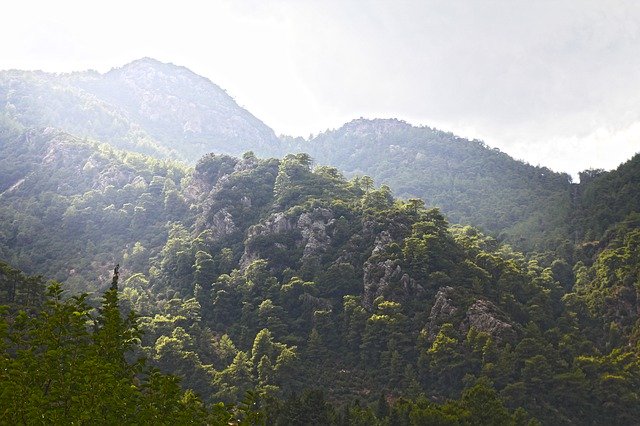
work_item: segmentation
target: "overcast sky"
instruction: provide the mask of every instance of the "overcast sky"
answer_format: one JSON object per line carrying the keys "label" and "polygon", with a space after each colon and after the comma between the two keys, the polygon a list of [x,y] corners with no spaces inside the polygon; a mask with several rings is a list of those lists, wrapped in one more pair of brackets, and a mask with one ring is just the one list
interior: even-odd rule
{"label": "overcast sky", "polygon": [[535,1],[448,1],[251,0],[217,1],[43,1],[23,0],[4,3],[1,28],[0,69],[37,69],[59,71],[94,69],[102,72],[146,56],[188,67],[226,89],[238,102],[280,134],[308,136],[359,117],[394,117],[476,138],[528,162],[572,173],[591,167],[611,169],[640,150],[640,1]]}

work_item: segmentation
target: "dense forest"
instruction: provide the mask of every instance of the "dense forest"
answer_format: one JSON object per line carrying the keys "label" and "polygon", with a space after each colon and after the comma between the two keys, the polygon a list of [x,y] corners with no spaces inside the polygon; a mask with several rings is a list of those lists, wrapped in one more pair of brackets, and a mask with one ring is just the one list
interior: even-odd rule
{"label": "dense forest", "polygon": [[38,127],[6,112],[0,116],[0,352],[0,424],[71,423],[424,425],[429,424],[636,424],[640,411],[639,321],[640,301],[640,164],[637,156],[614,171],[585,170],[577,184],[564,175],[521,163],[478,142],[393,120],[358,120],[309,140],[280,139],[284,151],[301,148],[310,153],[289,153],[273,159],[248,150],[240,156],[207,153],[193,166],[161,156],[148,156],[105,136],[104,143],[54,127]]}
{"label": "dense forest", "polygon": [[[319,397],[326,406],[325,417],[338,423],[354,413],[382,422],[392,414],[417,423],[420,414],[445,417],[451,422],[470,421],[469,395],[490,399],[505,421],[524,422],[534,418],[544,423],[603,423],[607,418],[630,424],[639,406],[635,389],[638,383],[637,336],[638,219],[632,215],[595,242],[561,245],[553,252],[521,254],[468,226],[451,226],[438,210],[428,209],[420,199],[395,200],[388,187],[376,188],[369,177],[345,180],[335,168],[311,166],[311,158],[305,153],[261,161],[249,152],[239,159],[222,155],[205,155],[194,169],[78,140],[60,132],[14,132],[2,147],[21,156],[1,168],[9,176],[25,176],[2,192],[2,256],[17,266],[68,282],[65,287],[74,298],[62,298],[60,286],[49,290],[43,321],[57,309],[91,313],[87,305],[68,307],[68,303],[100,304],[95,292],[108,291],[110,264],[121,262],[120,302],[123,312],[136,312],[135,330],[141,335],[129,349],[163,372],[179,375],[185,388],[195,391],[205,404],[240,404],[248,391],[262,400],[263,416],[287,416]],[[6,274],[4,300],[33,310],[44,297],[31,278],[23,291],[14,272]]]}
{"label": "dense forest", "polygon": [[359,119],[346,124],[339,129],[325,132],[308,141],[284,138],[288,150],[308,152],[318,163],[335,166],[349,176],[370,175],[376,182],[389,185],[397,196],[407,199],[417,197],[430,205],[439,207],[455,223],[472,224],[519,248],[530,249],[545,249],[566,238],[571,233],[572,227],[568,220],[571,213],[571,178],[566,174],[556,173],[544,167],[537,167],[515,160],[499,150],[490,148],[481,141],[472,141],[428,127],[416,127],[399,120],[371,120]]}

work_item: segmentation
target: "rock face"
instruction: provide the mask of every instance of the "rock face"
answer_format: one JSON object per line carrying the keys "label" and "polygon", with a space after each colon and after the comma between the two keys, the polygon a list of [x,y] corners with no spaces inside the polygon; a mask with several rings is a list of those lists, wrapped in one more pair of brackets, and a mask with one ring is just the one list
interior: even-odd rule
{"label": "rock face", "polygon": [[[255,157],[249,156],[239,159],[223,155],[216,155],[210,154],[202,158],[196,167],[193,179],[185,191],[187,202],[200,205],[204,213],[196,223],[196,234],[208,229],[207,243],[214,243],[228,236],[238,232],[243,213],[249,211],[253,206],[253,200],[247,195],[241,195],[231,180],[231,174],[245,172],[250,173],[256,168],[258,161]],[[233,203],[223,197],[229,197],[229,193],[235,193],[237,197]],[[222,196],[224,202],[220,201]]]}
{"label": "rock face", "polygon": [[297,222],[297,227],[302,235],[303,255],[303,259],[307,258],[314,255],[318,255],[324,252],[330,244],[331,240],[327,232],[327,228],[334,224],[333,214],[329,209],[319,208],[311,212],[306,212],[301,214]]}
{"label": "rock face", "polygon": [[211,231],[211,236],[214,240],[218,240],[223,238],[237,231],[237,228],[233,220],[232,216],[226,208],[223,208],[215,213],[212,217],[211,221],[208,227]]}
{"label": "rock face", "polygon": [[463,328],[472,327],[479,331],[489,334],[497,341],[501,342],[508,341],[514,341],[518,335],[514,329],[513,325],[499,318],[500,314],[497,307],[490,301],[479,299],[467,310],[465,322],[463,322]]}
{"label": "rock face", "polygon": [[383,255],[386,246],[394,241],[389,232],[383,231],[376,237],[371,255],[365,263],[363,267],[363,281],[364,291],[363,304],[367,309],[371,309],[376,298],[383,295],[389,300],[395,300],[401,302],[414,295],[421,294],[424,290],[419,284],[406,273],[402,269],[397,260],[389,259],[385,259]]}
{"label": "rock face", "polygon": [[426,329],[429,341],[433,341],[438,333],[440,325],[446,322],[452,322],[453,317],[458,313],[459,309],[456,307],[452,297],[455,291],[453,287],[448,286],[440,288],[435,297],[435,301],[430,313],[427,324]]}
{"label": "rock face", "polygon": [[240,262],[241,267],[245,268],[252,262],[260,258],[268,257],[268,253],[255,247],[250,243],[261,237],[271,237],[275,241],[275,236],[290,232],[297,237],[294,243],[296,247],[302,248],[302,259],[321,254],[329,247],[331,240],[329,231],[335,220],[332,210],[324,208],[317,208],[309,212],[304,212],[297,216],[288,216],[282,212],[275,213],[262,223],[253,226],[249,229],[246,240],[245,250]]}
{"label": "rock face", "polygon": [[[489,334],[496,342],[512,342],[516,340],[517,334],[515,328],[493,303],[484,299],[476,299],[465,312],[460,303],[456,301],[457,291],[454,287],[449,286],[440,288],[436,295],[425,329],[429,341],[434,341],[443,323],[459,323],[458,328],[461,333],[465,333],[472,327],[478,331]],[[464,316],[460,318],[462,312]]]}

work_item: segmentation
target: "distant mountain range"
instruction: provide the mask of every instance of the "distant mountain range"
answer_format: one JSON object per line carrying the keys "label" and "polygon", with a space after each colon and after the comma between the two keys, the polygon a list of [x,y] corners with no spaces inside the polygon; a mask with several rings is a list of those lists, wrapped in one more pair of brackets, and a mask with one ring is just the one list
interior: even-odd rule
{"label": "distant mountain range", "polygon": [[417,127],[395,119],[355,120],[336,130],[328,130],[312,139],[277,137],[273,130],[240,106],[219,86],[185,68],[144,58],[102,74],[92,71],[63,74],[53,74],[36,71],[0,71],[0,119],[19,127],[54,127],[81,138],[90,138],[122,149],[139,152],[161,158],[171,158],[192,163],[208,152],[238,156],[249,150],[262,157],[282,157],[288,153],[303,152],[309,153],[317,165],[333,165],[347,176],[370,175],[377,185],[386,184],[401,198],[421,197],[430,206],[438,206],[452,222],[472,224],[521,248],[545,248],[550,241],[582,239],[593,228],[602,233],[604,226],[589,224],[590,220],[576,219],[579,194],[592,193],[571,183],[569,175],[526,164],[477,140],[472,141],[428,127]]}

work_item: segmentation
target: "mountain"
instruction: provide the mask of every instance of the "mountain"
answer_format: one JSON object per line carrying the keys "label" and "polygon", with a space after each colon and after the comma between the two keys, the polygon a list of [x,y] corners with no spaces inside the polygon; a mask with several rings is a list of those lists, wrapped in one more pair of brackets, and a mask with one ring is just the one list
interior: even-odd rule
{"label": "mountain", "polygon": [[185,68],[144,58],[103,74],[91,71],[62,74],[11,70],[0,72],[0,113],[27,127],[54,127],[77,136],[108,142],[116,147],[166,158],[180,159],[193,162],[206,153],[213,151],[235,155],[254,149],[268,154],[279,141],[272,130],[236,103],[225,91],[205,78],[197,75]]}
{"label": "mountain", "polygon": [[[42,274],[50,278],[66,281],[71,289],[99,291],[107,284],[110,267],[129,250],[151,256],[160,250],[170,230],[169,222],[178,221],[189,224],[188,207],[179,192],[182,187],[182,179],[190,172],[183,164],[116,150],[109,145],[86,141],[52,128],[41,130],[21,130],[0,131],[0,253],[0,257],[27,272]],[[53,247],[65,247],[62,251],[52,254]]]}
{"label": "mountain", "polygon": [[445,132],[392,119],[354,120],[335,130],[329,130],[309,140],[287,137],[277,138],[272,130],[237,104],[217,85],[185,68],[145,58],[102,74],[90,71],[66,74],[20,71],[0,71],[0,119],[14,126],[46,128],[53,127],[80,138],[87,138],[110,144],[116,148],[139,152],[160,158],[184,160],[192,164],[203,155],[210,152],[238,156],[250,150],[259,156],[282,157],[289,153],[305,152],[310,154],[316,164],[334,166],[347,176],[367,175],[373,178],[375,185],[387,185],[400,198],[421,198],[430,206],[439,207],[453,223],[470,224],[520,249],[550,249],[564,241],[577,241],[587,237],[596,238],[602,227],[595,227],[593,235],[586,233],[581,217],[591,217],[580,205],[580,197],[591,197],[583,185],[572,184],[568,175],[523,163],[476,140],[471,141]]}
{"label": "mountain", "polygon": [[[241,403],[247,390],[253,390],[272,423],[291,424],[299,417],[321,410],[327,424],[385,424],[429,424],[443,418],[471,424],[483,415],[504,424],[525,424],[534,417],[544,424],[633,424],[640,414],[637,315],[639,303],[635,290],[639,242],[636,219],[631,215],[597,243],[556,247],[556,251],[523,255],[469,226],[451,226],[441,211],[426,208],[419,200],[397,200],[387,187],[375,188],[367,178],[345,179],[337,168],[313,165],[308,154],[290,154],[281,159],[261,159],[248,152],[240,158],[208,153],[193,167],[118,150],[53,129],[23,129],[9,122],[0,133],[0,258],[21,269],[64,281],[67,292],[92,292],[87,301],[99,305],[95,293],[106,291],[114,264],[120,263],[119,295],[123,311],[136,310],[141,337],[135,349],[153,366],[182,378],[183,386],[194,390],[207,402]],[[27,290],[13,291],[12,283],[23,279],[12,269],[0,264],[0,297],[24,301]],[[23,351],[0,352],[0,362],[22,356]]]}
{"label": "mountain", "polygon": [[490,148],[480,141],[472,141],[428,127],[416,127],[400,120],[380,119],[373,120],[359,119],[346,124],[338,129],[325,132],[308,141],[297,139],[287,139],[288,150],[308,152],[317,163],[335,166],[348,176],[363,175],[371,176],[377,184],[387,184],[397,196],[404,198],[422,198],[429,206],[437,206],[455,223],[472,224],[515,245],[525,248],[544,248],[548,241],[568,238],[569,230],[571,178],[566,174],[556,173],[544,167],[536,167],[516,160],[499,150]]}
{"label": "mountain", "polygon": [[[575,184],[567,175],[522,163],[479,142],[396,120],[357,120],[308,140],[276,136],[212,83],[183,68],[144,59],[104,74],[92,72],[57,75],[17,71],[0,72],[0,94],[5,101],[0,118],[0,303],[9,305],[0,309],[0,407],[0,424],[29,416],[55,423],[122,409],[123,416],[161,418],[157,407],[172,407],[171,416],[197,422],[213,415],[224,424],[253,415],[253,423],[409,424],[635,424],[640,413],[640,335],[638,282],[640,258],[640,155],[609,172],[588,169]],[[184,393],[175,380],[128,363],[143,356],[150,367],[181,377]],[[123,334],[102,345],[107,315]],[[98,384],[105,399],[97,410],[91,389]],[[64,282],[45,289],[45,278]],[[257,154],[273,153],[282,158],[258,158]],[[120,280],[110,274],[118,263]],[[171,158],[192,159],[191,166]],[[527,249],[523,254],[504,242]]]}
{"label": "mountain", "polygon": [[573,213],[575,225],[576,240],[595,240],[600,239],[604,232],[613,225],[624,220],[629,215],[635,212],[640,212],[640,154],[636,154],[633,158],[622,164],[616,169],[606,172],[602,170],[588,170],[580,173],[580,185],[574,185],[574,190],[575,208]]}

